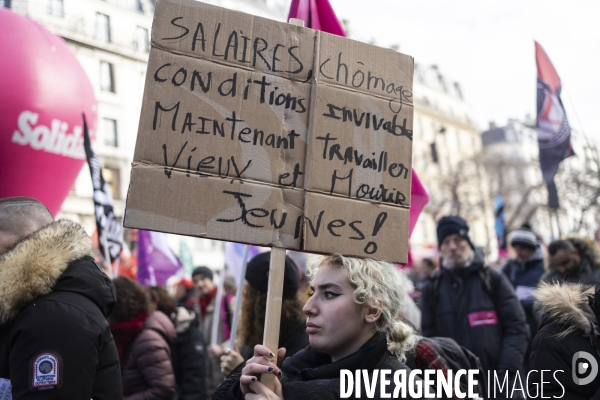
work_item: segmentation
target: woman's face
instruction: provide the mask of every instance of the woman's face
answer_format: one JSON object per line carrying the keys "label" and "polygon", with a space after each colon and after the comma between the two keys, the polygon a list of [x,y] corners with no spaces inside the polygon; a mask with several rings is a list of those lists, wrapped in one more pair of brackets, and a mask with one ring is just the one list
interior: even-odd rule
{"label": "woman's face", "polygon": [[342,269],[324,265],[317,270],[311,288],[311,295],[303,309],[304,314],[307,315],[307,331],[311,347],[332,357],[334,362],[357,351],[362,345],[372,337],[376,330],[375,323],[377,319],[370,313],[367,306],[355,303],[353,297],[353,288]]}

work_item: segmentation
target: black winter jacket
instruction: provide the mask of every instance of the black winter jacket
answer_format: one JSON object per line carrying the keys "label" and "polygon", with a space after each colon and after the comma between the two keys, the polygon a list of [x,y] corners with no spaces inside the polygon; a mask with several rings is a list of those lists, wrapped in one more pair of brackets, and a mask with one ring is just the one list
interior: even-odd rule
{"label": "black winter jacket", "polygon": [[[561,398],[567,400],[600,399],[600,372],[597,368],[600,364],[599,347],[592,344],[590,335],[598,337],[598,317],[600,306],[595,299],[599,298],[599,286],[595,291],[582,285],[557,285],[542,284],[535,293],[537,310],[542,315],[538,332],[533,340],[530,359],[531,372],[528,381],[530,396],[533,398],[542,386],[544,391],[543,395],[549,398]],[[588,383],[576,384],[573,379],[573,375],[580,379],[585,379],[592,376],[594,371],[581,373],[577,370],[583,362],[596,367],[596,376]],[[595,297],[590,305],[589,297]],[[595,325],[595,332],[592,331],[591,325]],[[576,365],[576,371],[572,371],[573,365]],[[583,358],[591,356],[592,360]]]}
{"label": "black winter jacket", "polygon": [[[545,271],[544,266],[544,259],[542,249],[538,246],[535,253],[527,260],[522,264],[516,259],[510,259],[502,269],[502,271],[507,277],[511,283],[524,309],[530,332],[530,337],[532,340],[537,332],[538,322],[534,313],[534,300],[533,293]],[[525,354],[524,365],[525,370],[528,370],[528,361],[530,353],[530,348],[531,340],[530,340]]]}
{"label": "black winter jacket", "polygon": [[582,257],[581,264],[575,273],[567,277],[561,274],[552,268],[542,276],[541,281],[547,283],[559,283],[563,282],[570,283],[580,283],[590,285],[594,285],[600,281],[600,267],[594,264],[587,258]]}
{"label": "black winter jacket", "polygon": [[206,371],[205,364],[206,356],[205,345],[202,333],[199,328],[200,321],[197,314],[193,311],[189,310],[184,307],[178,307],[175,323],[177,337],[171,346],[172,363],[176,381],[176,400],[202,400],[206,399],[206,392],[205,377]]}
{"label": "black winter jacket", "polygon": [[90,238],[79,224],[64,219],[48,225],[17,243],[12,249],[0,256],[0,380],[11,380],[13,400],[37,399],[112,400],[122,399],[121,375],[117,351],[105,317],[111,313],[116,300],[114,286],[92,258],[92,244]]}
{"label": "black winter jacket", "polygon": [[[383,334],[377,333],[356,352],[332,364],[331,357],[308,346],[283,362],[281,368],[283,375],[281,380],[284,400],[305,400],[310,399],[331,400],[340,398],[340,371],[344,368],[353,372],[358,369],[368,370],[371,377],[373,369],[387,369],[392,371],[392,375],[387,377],[391,381],[385,393],[393,394],[394,388],[393,373],[398,370],[405,370],[407,378],[411,370],[391,354],[387,349],[387,341]],[[213,396],[213,400],[240,400],[244,398],[239,383],[240,374],[233,374],[220,385]],[[361,390],[361,397],[354,397],[355,391],[351,398],[365,398],[380,399],[381,390],[378,379],[374,392],[374,397],[368,397],[363,383]],[[408,399],[408,386],[406,395]]]}
{"label": "black winter jacket", "polygon": [[474,353],[480,360],[485,371],[496,370],[516,371],[520,369],[529,338],[528,329],[523,309],[510,284],[503,274],[488,267],[479,261],[475,261],[468,267],[456,270],[442,268],[434,274],[424,288],[422,296],[422,335],[428,337],[440,336],[452,338],[460,345]]}
{"label": "black winter jacket", "polygon": [[600,249],[597,243],[587,238],[575,237],[570,237],[566,239],[572,244],[579,254],[581,261],[580,265],[570,276],[565,276],[556,271],[551,264],[549,270],[542,276],[541,281],[548,283],[562,282],[571,283],[578,283],[590,285],[595,285],[600,282]]}

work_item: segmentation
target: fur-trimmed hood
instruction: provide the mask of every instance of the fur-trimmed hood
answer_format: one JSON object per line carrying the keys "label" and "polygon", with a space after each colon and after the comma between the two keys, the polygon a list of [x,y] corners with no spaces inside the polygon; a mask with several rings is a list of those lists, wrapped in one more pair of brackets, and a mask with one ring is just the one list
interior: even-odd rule
{"label": "fur-trimmed hood", "polygon": [[550,323],[562,324],[565,328],[558,336],[563,337],[577,330],[581,330],[586,335],[590,334],[593,326],[597,326],[597,318],[591,305],[589,299],[595,297],[595,288],[588,285],[566,283],[556,284],[542,283],[535,292],[534,296],[536,300],[536,310],[541,316],[541,326]]}
{"label": "fur-trimmed hood", "polygon": [[91,240],[81,225],[69,220],[58,220],[46,226],[20,241],[7,252],[0,255],[0,323],[4,323],[16,316],[22,309],[38,297],[54,291],[67,291],[79,293],[89,298],[97,304],[105,315],[112,310],[111,298],[114,304],[114,289],[110,281],[92,259],[93,251]]}

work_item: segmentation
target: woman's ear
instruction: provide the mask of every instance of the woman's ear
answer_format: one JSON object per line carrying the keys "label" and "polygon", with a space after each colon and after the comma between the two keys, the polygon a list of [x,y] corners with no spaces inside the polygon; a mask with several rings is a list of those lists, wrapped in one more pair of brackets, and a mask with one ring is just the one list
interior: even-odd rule
{"label": "woman's ear", "polygon": [[369,308],[365,317],[366,322],[370,323],[374,323],[377,322],[380,317],[382,312],[381,308]]}

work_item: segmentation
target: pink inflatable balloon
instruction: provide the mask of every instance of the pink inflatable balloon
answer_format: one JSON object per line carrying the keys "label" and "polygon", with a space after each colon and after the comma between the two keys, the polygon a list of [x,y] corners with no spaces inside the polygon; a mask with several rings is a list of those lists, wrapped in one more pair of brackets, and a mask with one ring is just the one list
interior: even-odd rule
{"label": "pink inflatable balloon", "polygon": [[83,123],[82,114],[85,113],[91,134],[96,131],[97,117],[97,106],[92,86],[82,67],[63,39],[55,35],[38,23],[4,8],[0,8],[0,99],[0,198],[12,196],[30,196],[42,201],[55,216],[74,183],[77,176],[86,160],[83,145]]}

